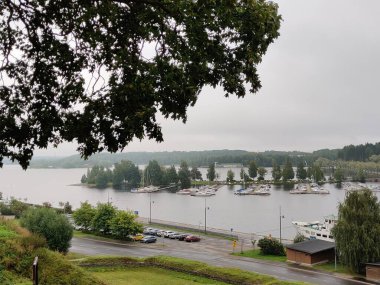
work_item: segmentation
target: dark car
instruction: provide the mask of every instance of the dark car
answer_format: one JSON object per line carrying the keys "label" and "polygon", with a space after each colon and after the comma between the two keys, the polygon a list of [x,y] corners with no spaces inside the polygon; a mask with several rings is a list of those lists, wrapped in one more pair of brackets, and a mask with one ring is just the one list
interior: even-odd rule
{"label": "dark car", "polygon": [[186,240],[184,239],[190,235],[191,234],[179,234],[177,238],[179,238],[177,239],[181,241]]}
{"label": "dark car", "polygon": [[187,242],[196,242],[200,241],[200,237],[192,235],[190,235],[186,237],[185,240]]}
{"label": "dark car", "polygon": [[157,240],[158,239],[154,236],[146,236],[139,242],[144,243],[155,243]]}

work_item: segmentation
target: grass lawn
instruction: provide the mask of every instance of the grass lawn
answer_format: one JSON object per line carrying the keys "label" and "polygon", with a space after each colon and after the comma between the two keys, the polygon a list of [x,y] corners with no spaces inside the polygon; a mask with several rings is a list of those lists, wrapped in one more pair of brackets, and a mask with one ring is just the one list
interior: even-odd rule
{"label": "grass lawn", "polygon": [[243,253],[237,252],[239,253],[234,253],[233,255],[246,257],[264,260],[274,261],[281,262],[286,262],[287,259],[286,256],[265,255],[261,254],[261,253],[259,249],[255,249],[251,250],[245,251]]}
{"label": "grass lawn", "polygon": [[148,285],[152,284],[159,285],[175,285],[198,284],[213,284],[222,285],[227,283],[217,281],[201,277],[158,268],[150,267],[112,268],[97,267],[95,268],[87,269],[89,272],[104,282],[109,285],[122,285],[126,284],[131,285]]}
{"label": "grass lawn", "polygon": [[314,265],[313,268],[324,271],[339,273],[351,275],[356,276],[356,275],[359,276],[350,270],[350,269],[343,265],[339,263],[337,263],[337,267],[335,271],[335,264],[334,262],[330,262],[328,263],[321,264],[317,265]]}
{"label": "grass lawn", "polygon": [[0,238],[11,238],[16,236],[18,235],[14,232],[10,230],[5,226],[4,225],[0,225]]}

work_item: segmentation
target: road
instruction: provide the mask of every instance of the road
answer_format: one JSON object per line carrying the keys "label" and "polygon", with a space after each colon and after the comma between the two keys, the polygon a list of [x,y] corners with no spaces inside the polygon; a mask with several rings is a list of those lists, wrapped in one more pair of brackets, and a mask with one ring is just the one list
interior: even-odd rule
{"label": "road", "polygon": [[159,238],[157,243],[153,244],[129,243],[124,243],[104,241],[82,238],[73,238],[70,251],[90,255],[105,255],[122,256],[145,257],[161,255],[183,258],[204,262],[210,265],[226,267],[232,267],[244,270],[273,276],[279,279],[289,281],[301,281],[313,284],[342,285],[373,284],[367,282],[348,279],[321,272],[307,270],[290,266],[286,264],[282,264],[271,262],[254,260],[250,258],[243,258],[230,255],[231,249],[231,241],[212,238],[204,238],[201,242],[195,243],[189,243],[161,238]]}

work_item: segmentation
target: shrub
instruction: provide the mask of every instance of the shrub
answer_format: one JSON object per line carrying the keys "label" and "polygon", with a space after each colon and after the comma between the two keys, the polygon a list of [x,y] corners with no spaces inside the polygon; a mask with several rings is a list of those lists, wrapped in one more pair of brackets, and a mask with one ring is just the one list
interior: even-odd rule
{"label": "shrub", "polygon": [[269,255],[273,255],[284,256],[285,254],[285,250],[282,244],[276,239],[268,237],[266,237],[264,238],[259,240],[258,242],[258,246],[259,246],[262,253],[262,254]]}
{"label": "shrub", "polygon": [[306,237],[303,235],[299,233],[297,233],[297,234],[294,238],[293,243],[297,243],[302,242],[306,240]]}
{"label": "shrub", "polygon": [[22,215],[21,220],[21,225],[25,227],[33,233],[39,234],[46,238],[47,244],[50,249],[59,251],[65,253],[67,252],[70,246],[70,241],[73,235],[73,229],[70,223],[66,217],[57,213],[53,209],[47,208],[30,208]]}

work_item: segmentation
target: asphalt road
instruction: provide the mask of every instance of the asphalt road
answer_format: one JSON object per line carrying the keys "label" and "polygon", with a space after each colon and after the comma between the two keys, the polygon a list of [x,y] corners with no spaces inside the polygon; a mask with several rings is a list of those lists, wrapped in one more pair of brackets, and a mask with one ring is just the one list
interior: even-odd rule
{"label": "asphalt road", "polygon": [[272,262],[252,260],[251,258],[243,258],[230,255],[232,249],[232,245],[231,241],[212,238],[203,238],[201,242],[193,243],[188,243],[181,241],[159,238],[156,244],[128,243],[123,243],[103,241],[81,238],[73,238],[70,251],[90,255],[105,255],[122,256],[145,257],[161,255],[183,258],[200,261],[214,266],[231,267],[239,268],[244,270],[273,276],[279,279],[289,281],[301,281],[313,284],[342,285],[373,284],[366,282],[343,278],[326,273],[302,269],[290,266],[286,264],[280,264]]}

